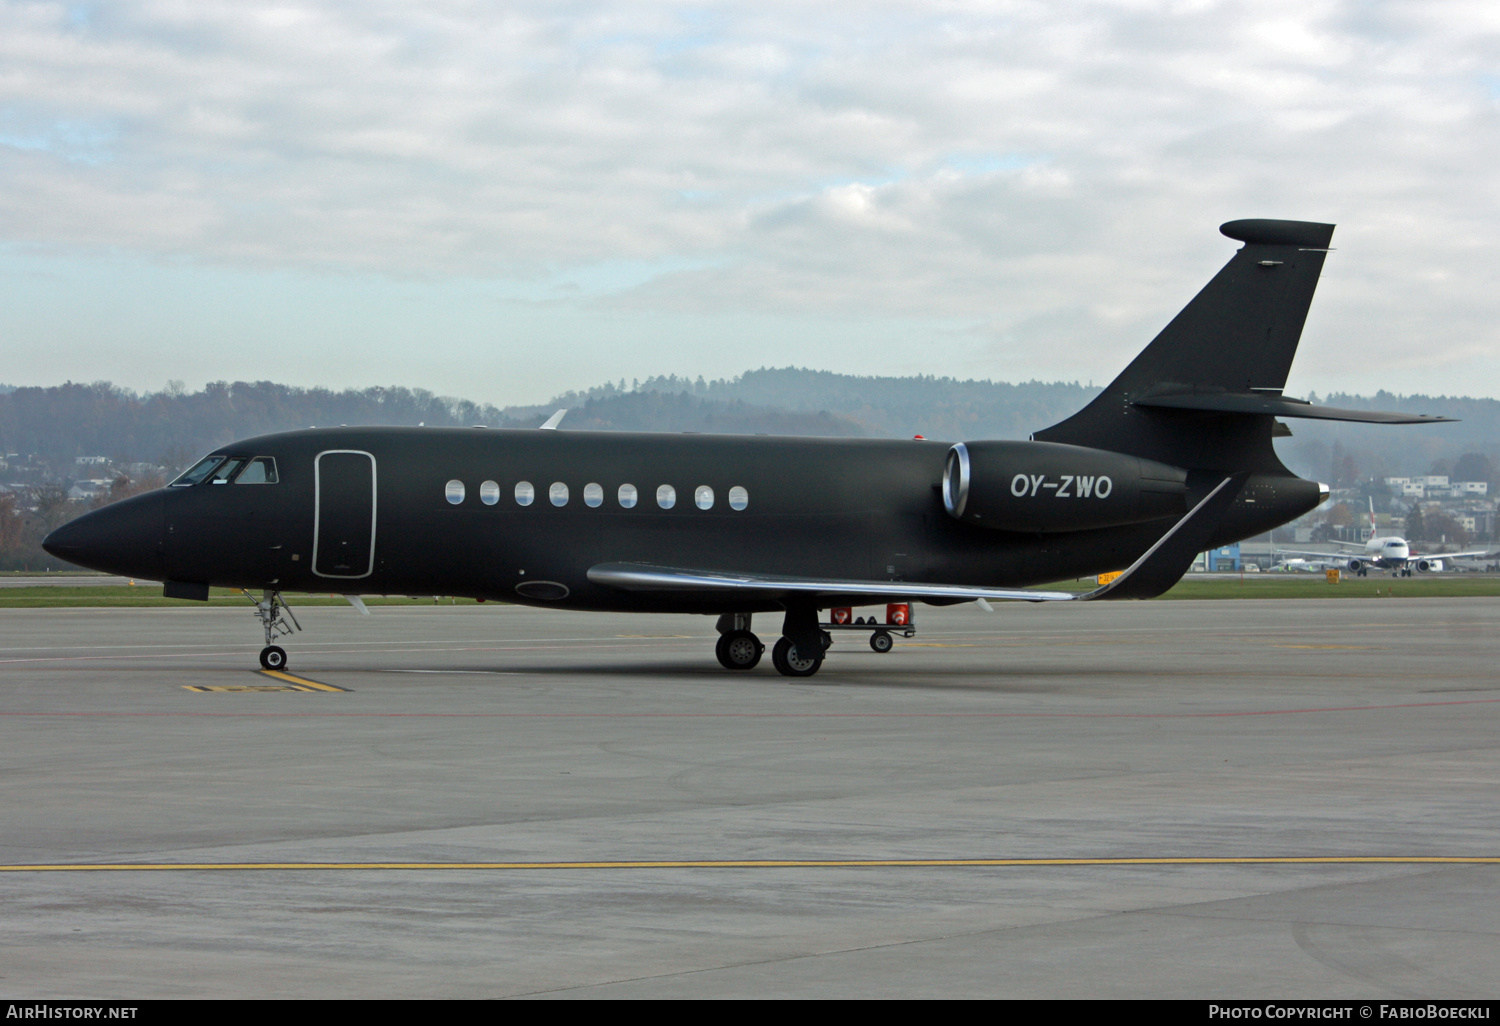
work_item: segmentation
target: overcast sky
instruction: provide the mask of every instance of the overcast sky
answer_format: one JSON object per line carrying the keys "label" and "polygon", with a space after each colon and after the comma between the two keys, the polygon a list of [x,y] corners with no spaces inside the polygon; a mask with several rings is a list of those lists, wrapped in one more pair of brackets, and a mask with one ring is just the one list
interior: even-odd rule
{"label": "overcast sky", "polygon": [[1241,216],[1322,220],[1340,224],[1288,391],[1373,390],[1500,396],[1500,5],[1491,2],[965,2],[682,3],[119,0],[98,4],[0,0],[0,383],[109,379],[141,391],[218,379],[266,379],[340,387],[398,383],[500,404],[541,400],[564,389],[661,373],[726,377],[762,365],[1018,380],[1109,380],[1234,252],[1216,226]]}

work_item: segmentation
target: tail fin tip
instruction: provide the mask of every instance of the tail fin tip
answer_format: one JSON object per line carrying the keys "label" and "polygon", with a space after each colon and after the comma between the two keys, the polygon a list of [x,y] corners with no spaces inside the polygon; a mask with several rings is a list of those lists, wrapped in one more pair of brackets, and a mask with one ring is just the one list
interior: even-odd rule
{"label": "tail fin tip", "polygon": [[1328,249],[1336,225],[1314,222],[1267,219],[1240,219],[1224,223],[1219,229],[1224,236],[1251,244],[1297,246],[1313,249]]}

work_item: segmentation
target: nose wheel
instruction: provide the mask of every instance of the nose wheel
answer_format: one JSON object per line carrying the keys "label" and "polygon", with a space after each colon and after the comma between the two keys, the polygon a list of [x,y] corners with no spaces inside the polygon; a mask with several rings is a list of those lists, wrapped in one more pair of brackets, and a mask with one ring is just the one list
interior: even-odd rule
{"label": "nose wheel", "polygon": [[291,635],[294,629],[301,631],[300,625],[278,591],[265,589],[260,600],[255,600],[248,591],[243,593],[255,603],[255,615],[263,626],[265,645],[258,658],[263,669],[270,670],[284,670],[288,661],[286,650],[272,643],[275,639]]}

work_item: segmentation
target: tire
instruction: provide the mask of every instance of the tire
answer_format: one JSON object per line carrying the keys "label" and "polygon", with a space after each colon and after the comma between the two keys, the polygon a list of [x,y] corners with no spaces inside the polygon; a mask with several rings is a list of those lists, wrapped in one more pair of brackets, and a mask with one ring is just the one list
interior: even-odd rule
{"label": "tire", "polygon": [[801,658],[796,647],[788,637],[781,637],[772,649],[772,660],[777,670],[785,676],[794,677],[809,677],[817,673],[823,660],[823,654],[820,650],[813,659]]}
{"label": "tire", "polygon": [[869,640],[870,647],[874,652],[883,654],[890,652],[894,643],[893,637],[888,631],[879,630],[872,633]]}
{"label": "tire", "polygon": [[260,662],[262,669],[280,671],[285,669],[288,661],[286,651],[280,647],[272,645],[264,648],[260,654]]}
{"label": "tire", "polygon": [[825,652],[830,648],[833,642],[833,638],[831,633],[827,631],[820,631],[820,637],[822,648]]}
{"label": "tire", "polygon": [[752,632],[745,630],[734,630],[721,635],[716,645],[716,655],[722,667],[732,670],[748,670],[754,668],[759,662],[765,647]]}

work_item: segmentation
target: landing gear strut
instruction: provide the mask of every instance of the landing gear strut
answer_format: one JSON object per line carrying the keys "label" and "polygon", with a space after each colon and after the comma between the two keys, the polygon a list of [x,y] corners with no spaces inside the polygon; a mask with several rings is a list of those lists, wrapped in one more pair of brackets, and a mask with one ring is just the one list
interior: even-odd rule
{"label": "landing gear strut", "polygon": [[831,634],[822,629],[818,621],[818,611],[815,607],[792,603],[786,607],[782,636],[772,648],[772,662],[779,673],[791,677],[810,677],[817,673],[823,663],[825,651],[833,643]]}
{"label": "landing gear strut", "polygon": [[272,643],[275,638],[292,635],[294,626],[297,631],[301,630],[300,624],[277,590],[264,589],[262,598],[257,602],[247,590],[243,592],[255,605],[255,614],[264,627],[265,645],[259,657],[262,668],[268,670],[284,670],[288,660],[286,650]]}

